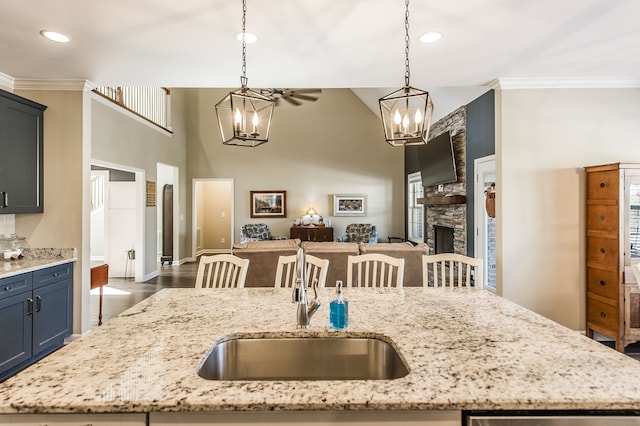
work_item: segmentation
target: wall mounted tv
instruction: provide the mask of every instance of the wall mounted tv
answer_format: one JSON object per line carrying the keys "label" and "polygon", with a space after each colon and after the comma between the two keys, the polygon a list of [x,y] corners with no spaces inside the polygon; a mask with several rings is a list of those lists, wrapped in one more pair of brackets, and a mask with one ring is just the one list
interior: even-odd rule
{"label": "wall mounted tv", "polygon": [[451,137],[450,132],[447,131],[442,134],[429,140],[427,144],[418,148],[418,157],[421,175],[422,187],[427,187],[446,183],[457,182],[457,173],[455,161],[455,154]]}

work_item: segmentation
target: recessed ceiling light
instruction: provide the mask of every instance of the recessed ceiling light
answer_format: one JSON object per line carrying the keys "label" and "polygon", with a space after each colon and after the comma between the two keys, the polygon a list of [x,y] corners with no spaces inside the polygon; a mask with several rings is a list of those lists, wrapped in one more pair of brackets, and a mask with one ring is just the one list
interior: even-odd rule
{"label": "recessed ceiling light", "polygon": [[39,32],[42,36],[52,41],[62,43],[67,43],[71,40],[70,37],[58,32],[47,30],[43,30]]}
{"label": "recessed ceiling light", "polygon": [[419,41],[423,43],[432,43],[439,40],[442,36],[442,34],[438,32],[429,32],[424,34],[419,37]]}
{"label": "recessed ceiling light", "polygon": [[[257,40],[257,36],[254,34],[247,32],[245,32],[245,40],[247,44],[255,43]],[[242,38],[243,34],[242,33],[238,33],[236,38],[237,38],[238,41],[242,42]]]}

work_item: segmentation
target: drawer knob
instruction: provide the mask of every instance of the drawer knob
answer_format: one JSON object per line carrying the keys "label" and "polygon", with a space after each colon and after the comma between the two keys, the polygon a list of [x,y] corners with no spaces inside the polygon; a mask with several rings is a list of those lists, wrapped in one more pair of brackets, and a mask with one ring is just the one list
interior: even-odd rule
{"label": "drawer knob", "polygon": [[606,284],[604,280],[600,280],[600,282],[599,282],[601,286],[605,286],[605,284]]}
{"label": "drawer knob", "polygon": [[59,273],[55,272],[57,273],[53,273],[53,277],[58,277],[59,275]]}
{"label": "drawer knob", "polygon": [[605,318],[606,316],[607,315],[603,312],[601,312],[600,315],[602,318]]}
{"label": "drawer knob", "polygon": [[600,253],[605,254],[606,251],[605,248],[601,248],[599,249]]}
{"label": "drawer knob", "polygon": [[607,185],[603,182],[600,183],[600,188],[603,188]]}
{"label": "drawer knob", "polygon": [[4,290],[7,291],[11,290],[11,286],[8,286],[4,287]]}
{"label": "drawer knob", "polygon": [[600,221],[604,221],[605,219],[605,215],[600,215],[599,218]]}

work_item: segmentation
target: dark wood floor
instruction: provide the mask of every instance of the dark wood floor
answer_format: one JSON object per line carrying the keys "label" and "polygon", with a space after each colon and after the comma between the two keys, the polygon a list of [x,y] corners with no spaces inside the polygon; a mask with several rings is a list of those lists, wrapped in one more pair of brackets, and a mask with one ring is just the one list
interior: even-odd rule
{"label": "dark wood floor", "polygon": [[[116,316],[135,304],[164,288],[194,288],[197,269],[197,262],[192,262],[179,265],[164,265],[160,267],[159,276],[146,282],[135,282],[131,279],[115,278],[110,278],[108,285],[104,287],[103,306],[103,323]],[[98,315],[99,297],[92,292],[91,299],[91,319],[90,324],[92,328],[98,327]],[[640,342],[626,346],[625,353],[634,358],[640,360]],[[601,342],[608,346],[613,347],[613,342],[609,341]],[[121,294],[108,294],[113,291]]]}
{"label": "dark wood floor", "polygon": [[[164,288],[187,288],[194,287],[197,268],[197,262],[193,262],[180,265],[170,265],[166,264],[160,267],[159,276],[146,282],[135,282],[130,277],[126,280],[122,278],[110,278],[108,285],[104,286],[103,305],[103,323],[114,317],[144,299]],[[91,292],[90,305],[91,318],[90,322],[91,328],[98,327],[99,298],[97,289]]]}

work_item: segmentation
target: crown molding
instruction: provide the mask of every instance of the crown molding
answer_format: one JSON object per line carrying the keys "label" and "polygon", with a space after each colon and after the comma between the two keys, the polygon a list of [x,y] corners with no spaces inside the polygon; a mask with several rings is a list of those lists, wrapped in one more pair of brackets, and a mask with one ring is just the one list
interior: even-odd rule
{"label": "crown molding", "polygon": [[583,89],[600,89],[623,88],[640,88],[640,78],[500,78],[489,82],[488,86],[495,90],[530,89],[570,89],[574,88]]}
{"label": "crown molding", "polygon": [[59,80],[28,79],[27,79],[15,79],[14,84],[14,90],[40,90],[63,91],[91,91],[94,85],[86,80],[77,79]]}
{"label": "crown molding", "polygon": [[6,74],[0,72],[0,88],[4,88],[8,91],[13,91],[15,79],[12,77]]}

